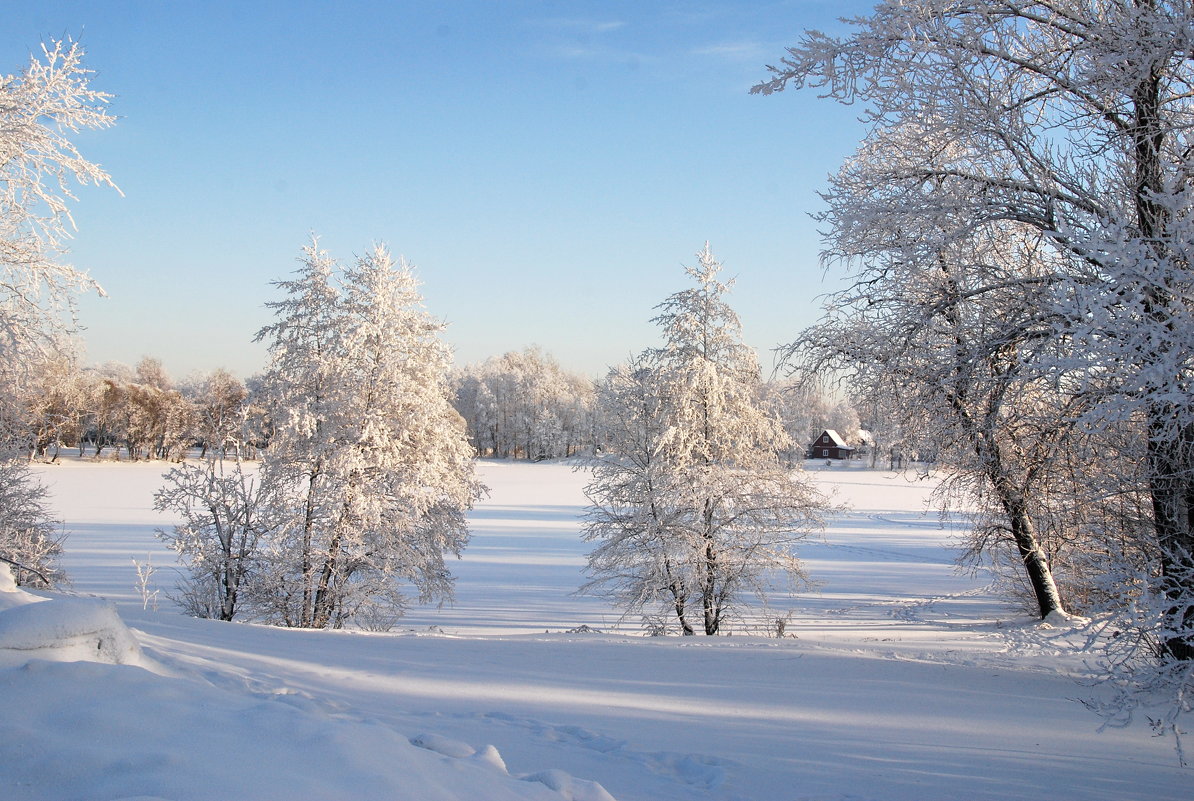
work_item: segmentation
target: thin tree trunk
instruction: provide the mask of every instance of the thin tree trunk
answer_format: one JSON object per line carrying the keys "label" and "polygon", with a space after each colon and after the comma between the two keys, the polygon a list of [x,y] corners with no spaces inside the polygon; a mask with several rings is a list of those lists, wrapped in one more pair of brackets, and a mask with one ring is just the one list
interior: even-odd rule
{"label": "thin tree trunk", "polygon": [[303,587],[302,607],[299,618],[299,627],[307,628],[313,626],[313,590],[312,533],[314,525],[315,483],[318,476],[317,470],[309,476],[305,504],[303,530],[301,545],[300,562]]}
{"label": "thin tree trunk", "polygon": [[987,451],[985,461],[991,485],[1007,517],[1011,533],[1034,594],[1040,619],[1045,619],[1055,612],[1065,614],[1065,609],[1046,554],[1040,542],[1023,493],[1014,486],[1004,467],[998,446],[984,439],[979,442],[980,453]]}
{"label": "thin tree trunk", "polygon": [[317,628],[325,628],[329,625],[337,605],[333,584],[341,549],[342,537],[338,529],[331,540],[322,568],[318,587],[315,594],[312,627]]}
{"label": "thin tree trunk", "polygon": [[683,590],[681,582],[673,577],[670,559],[664,559],[664,569],[670,581],[667,587],[673,598],[673,605],[684,636],[691,636],[695,633],[693,627],[686,617],[687,595]]}
{"label": "thin tree trunk", "polygon": [[712,531],[713,503],[710,499],[706,499],[703,512],[704,531],[703,536],[705,542],[702,555],[703,563],[702,600],[704,616],[704,629],[706,635],[716,635],[719,631],[721,611],[721,605],[718,601],[717,585],[718,573],[717,553]]}

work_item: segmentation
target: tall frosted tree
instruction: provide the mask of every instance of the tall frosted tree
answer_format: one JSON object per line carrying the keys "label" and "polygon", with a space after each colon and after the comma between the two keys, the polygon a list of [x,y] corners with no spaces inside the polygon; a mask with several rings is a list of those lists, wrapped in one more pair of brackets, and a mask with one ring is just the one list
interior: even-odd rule
{"label": "tall frosted tree", "polygon": [[1038,238],[1048,273],[1034,278],[1046,338],[1061,345],[1035,363],[1076,392],[1098,401],[1082,417],[1104,438],[1126,425],[1137,427],[1146,468],[1143,489],[1151,500],[1150,532],[1164,594],[1172,603],[1155,623],[1166,653],[1180,660],[1194,660],[1194,326],[1190,315],[1192,227],[1190,132],[1194,123],[1194,7],[1186,0],[1007,0],[961,4],[939,0],[904,0],[880,4],[841,39],[810,31],[755,90],[763,94],[806,85],[842,102],[863,102],[873,125],[869,147],[883,155],[858,164],[846,192],[831,192],[831,250],[844,244],[844,255],[865,261],[892,241],[961,246],[979,230],[1001,225],[1018,228],[1022,239]]}
{"label": "tall frosted tree", "polygon": [[452,585],[444,554],[459,554],[468,540],[464,516],[479,492],[461,419],[450,406],[447,379],[449,352],[437,337],[444,327],[423,309],[411,268],[379,246],[338,275],[335,261],[314,243],[306,248],[296,278],[278,284],[288,297],[270,304],[279,319],[257,335],[270,343],[272,360],[261,384],[275,427],[262,464],[263,478],[286,499],[281,530],[272,548],[273,569],[260,594],[271,616],[291,626],[336,628],[354,617],[365,625],[386,625],[402,614],[409,586],[422,601],[451,598]]}
{"label": "tall frosted tree", "polygon": [[797,473],[782,466],[778,455],[789,443],[780,421],[766,409],[757,355],[741,341],[741,323],[725,298],[731,286],[717,279],[721,267],[706,244],[695,267],[686,270],[697,286],[671,295],[657,309],[664,345],[645,353],[631,368],[610,376],[603,400],[606,415],[613,421],[606,464],[599,464],[587,491],[592,504],[586,523],[586,538],[602,541],[589,557],[590,590],[608,593],[634,610],[655,601],[675,614],[683,633],[692,633],[695,618],[707,635],[713,635],[752,598],[764,601],[777,580],[803,580],[803,572],[792,548],[820,521],[821,498]]}
{"label": "tall frosted tree", "polygon": [[[62,343],[63,332],[73,327],[74,294],[99,288],[88,276],[64,262],[66,244],[74,227],[68,204],[74,199],[72,183],[114,186],[106,171],[84,158],[70,138],[74,133],[111,126],[115,120],[106,110],[109,95],[91,88],[91,71],[84,67],[82,48],[75,43],[51,42],[17,75],[0,75],[0,388],[0,497],[0,558],[21,562],[47,576],[57,544],[41,503],[42,492],[15,453],[27,446],[30,435],[18,400],[30,390],[30,364],[39,364]],[[20,578],[38,573],[21,570]]]}
{"label": "tall frosted tree", "polygon": [[[841,102],[864,104],[872,129],[864,148],[882,156],[848,164],[847,184],[830,191],[830,250],[863,266],[856,286],[863,295],[896,243],[921,250],[964,247],[976,234],[1002,227],[1039,250],[1039,269],[1033,279],[969,287],[971,300],[1006,293],[1035,297],[1037,334],[1030,358],[1016,359],[1012,368],[1087,406],[1080,410],[1058,406],[1053,426],[1036,424],[1039,435],[1074,424],[1081,438],[1055,454],[1126,453],[1078,473],[1100,479],[1101,497],[1087,496],[1087,481],[1070,482],[1076,508],[1115,498],[1145,497],[1129,548],[1114,550],[1097,572],[1119,576],[1120,587],[1111,589],[1107,674],[1126,689],[1118,709],[1128,715],[1142,700],[1132,687],[1167,684],[1177,702],[1157,724],[1177,733],[1176,715],[1190,711],[1194,674],[1194,330],[1190,299],[1194,295],[1191,132],[1194,128],[1194,8],[1188,0],[987,0],[961,4],[943,0],[893,0],[881,3],[841,38],[808,31],[755,92],[810,87]],[[1040,474],[1055,490],[1064,485],[1060,459],[1044,461]],[[1122,549],[1145,555],[1147,564],[1124,561]],[[1044,451],[1049,443],[1034,435],[1032,445]]]}

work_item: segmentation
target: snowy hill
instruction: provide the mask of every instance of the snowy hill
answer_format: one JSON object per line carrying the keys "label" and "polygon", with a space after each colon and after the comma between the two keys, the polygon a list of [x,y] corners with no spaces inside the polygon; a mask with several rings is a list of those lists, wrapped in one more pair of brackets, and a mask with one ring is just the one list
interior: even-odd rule
{"label": "snowy hill", "polygon": [[100,595],[115,605],[0,586],[0,695],[7,709],[0,725],[0,799],[24,799],[444,799],[713,800],[1177,799],[1188,797],[1188,772],[1178,767],[1169,741],[1151,738],[1146,724],[1096,733],[1100,721],[1075,700],[1091,691],[1074,681],[1082,658],[991,594],[988,577],[954,573],[948,532],[923,508],[929,485],[884,473],[836,468],[815,473],[849,505],[802,554],[821,589],[783,603],[791,636],[776,640],[761,628],[716,638],[648,638],[597,599],[575,597],[586,546],[576,537],[585,477],[565,465],[482,463],[482,478],[493,491],[472,515],[473,543],[456,566],[458,604],[446,609],[414,609],[393,634],[296,631],[189,619],[176,613],[167,599],[143,605],[132,559],[155,566],[150,589],[170,589],[172,557],[155,542],[152,529],[172,522],[153,512],[150,500],[164,466],[69,463],[42,468],[71,533],[64,562],[77,596]]}

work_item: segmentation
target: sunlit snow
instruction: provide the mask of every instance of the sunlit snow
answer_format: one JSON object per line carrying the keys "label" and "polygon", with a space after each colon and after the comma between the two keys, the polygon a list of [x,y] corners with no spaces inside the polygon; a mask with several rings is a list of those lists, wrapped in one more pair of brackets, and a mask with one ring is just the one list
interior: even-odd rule
{"label": "sunlit snow", "polygon": [[[151,510],[163,464],[97,464],[68,460],[41,468],[71,535],[62,564],[73,580],[69,597],[0,586],[0,799],[109,800],[142,797],[187,801],[242,799],[618,799],[622,801],[872,801],[952,799],[1187,799],[1190,773],[1178,767],[1170,741],[1151,737],[1146,722],[1098,733],[1099,720],[1076,700],[1094,691],[1074,681],[1083,659],[1024,615],[994,592],[989,575],[955,572],[950,528],[925,507],[933,484],[879,471],[812,465],[816,479],[845,507],[800,552],[819,589],[776,601],[775,616],[786,616],[786,638],[776,639],[762,622],[716,638],[648,638],[600,599],[575,596],[588,546],[578,536],[586,476],[569,465],[483,462],[479,473],[492,492],[472,514],[473,542],[455,567],[458,603],[445,609],[413,608],[393,633],[300,631],[187,619],[166,598],[175,580],[173,556],[154,539],[154,528],[173,522]],[[147,591],[159,590],[156,601],[137,589],[133,560],[154,568]]]}

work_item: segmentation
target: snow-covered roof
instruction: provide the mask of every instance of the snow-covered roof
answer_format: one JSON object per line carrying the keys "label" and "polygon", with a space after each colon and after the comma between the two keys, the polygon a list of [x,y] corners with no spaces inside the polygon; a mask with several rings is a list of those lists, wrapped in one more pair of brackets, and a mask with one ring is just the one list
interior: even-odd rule
{"label": "snow-covered roof", "polygon": [[828,429],[823,431],[822,436],[828,436],[837,447],[846,448],[850,448],[844,440],[835,430]]}

